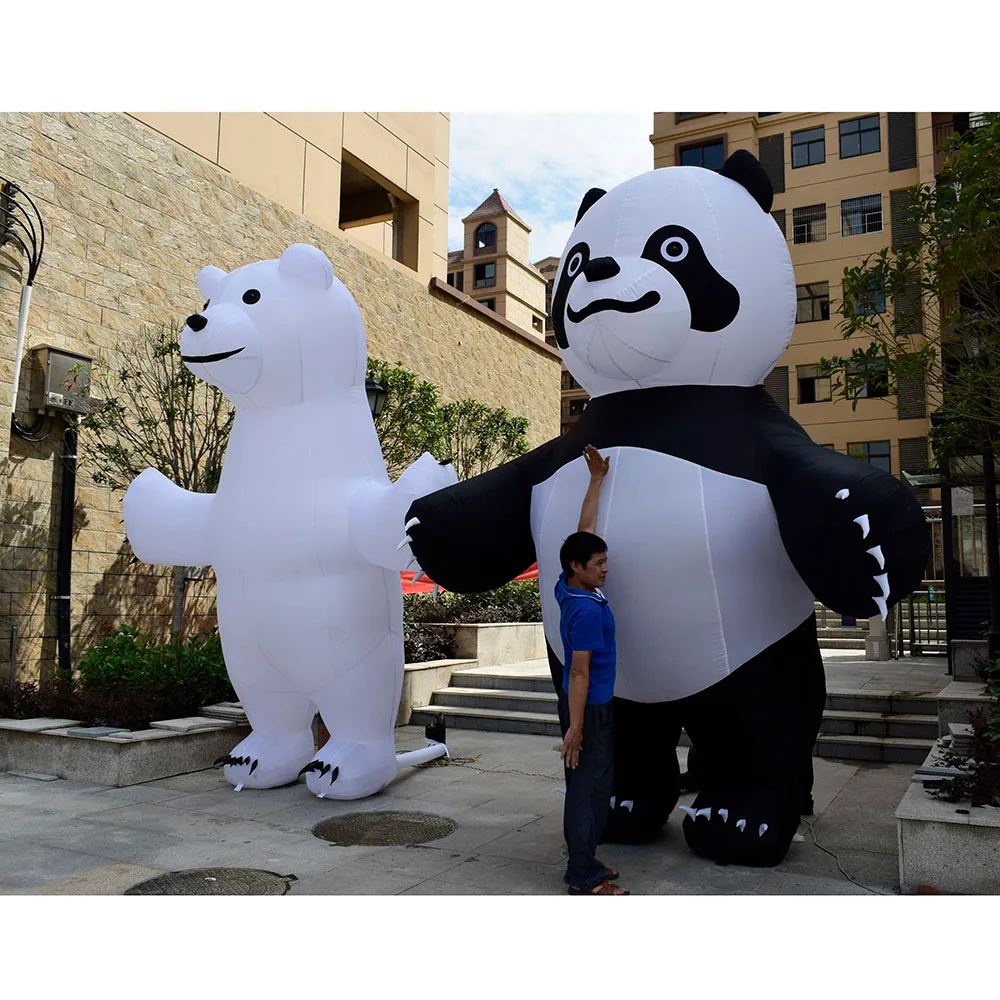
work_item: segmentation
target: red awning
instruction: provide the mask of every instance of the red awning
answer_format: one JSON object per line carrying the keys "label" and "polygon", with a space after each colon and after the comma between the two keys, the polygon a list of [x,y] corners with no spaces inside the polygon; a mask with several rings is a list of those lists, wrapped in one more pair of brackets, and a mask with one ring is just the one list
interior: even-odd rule
{"label": "red awning", "polygon": [[[414,583],[415,571],[404,571],[400,573],[403,594],[428,593],[434,590],[434,582],[424,575]],[[537,580],[538,576],[537,562],[527,570],[515,578],[516,581]],[[446,588],[438,587],[440,592]]]}

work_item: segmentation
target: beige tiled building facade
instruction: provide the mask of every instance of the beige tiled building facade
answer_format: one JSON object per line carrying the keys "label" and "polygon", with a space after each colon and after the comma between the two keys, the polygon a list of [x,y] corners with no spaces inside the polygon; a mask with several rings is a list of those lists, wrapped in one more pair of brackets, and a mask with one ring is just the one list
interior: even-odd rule
{"label": "beige tiled building facade", "polygon": [[[865,112],[823,113],[690,113],[656,112],[652,137],[655,168],[687,163],[717,169],[734,150],[744,148],[757,155],[771,179],[775,192],[772,214],[786,236],[795,270],[798,300],[797,320],[792,341],[765,385],[817,442],[867,460],[897,475],[918,471],[928,457],[928,416],[923,385],[908,385],[902,390],[898,410],[875,374],[861,399],[833,399],[829,379],[818,378],[813,366],[822,357],[848,353],[853,343],[842,340],[837,312],[844,269],[859,264],[864,257],[906,238],[902,217],[906,188],[933,181],[942,161],[935,150],[954,126],[955,115],[949,114]],[[888,300],[883,307],[891,311],[895,304]]]}
{"label": "beige tiled building facade", "polygon": [[[401,362],[440,387],[444,399],[472,397],[529,418],[532,446],[558,434],[559,358],[550,346],[447,286],[448,116],[434,113],[219,114],[0,114],[0,176],[16,181],[37,204],[46,225],[47,241],[32,300],[25,351],[44,343],[116,363],[144,323],[176,325],[201,306],[194,279],[207,262],[229,270],[257,259],[276,257],[292,242],[311,242],[325,252],[361,307],[372,356]],[[56,658],[55,580],[61,445],[59,433],[35,444],[9,432],[0,436],[0,681],[10,677],[12,633],[16,625],[18,677],[48,677]],[[119,496],[93,484],[87,467],[87,435],[81,432],[71,599],[74,652],[106,625],[126,620],[163,637],[170,621],[169,569],[136,566],[123,534]],[[21,283],[16,254],[0,268],[0,405],[10,408]],[[191,585],[188,627],[201,630],[214,624],[212,579]],[[20,379],[16,415],[27,424],[31,363],[26,360]]]}
{"label": "beige tiled building facade", "polygon": [[546,310],[545,301],[545,281],[529,259],[529,227],[495,188],[491,195],[464,219],[464,249],[448,253],[448,284],[479,302],[521,329],[543,339]]}

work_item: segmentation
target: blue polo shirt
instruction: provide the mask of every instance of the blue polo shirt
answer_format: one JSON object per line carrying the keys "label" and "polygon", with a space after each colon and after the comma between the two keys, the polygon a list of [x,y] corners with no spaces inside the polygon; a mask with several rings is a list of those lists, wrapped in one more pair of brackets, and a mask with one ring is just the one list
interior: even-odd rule
{"label": "blue polo shirt", "polygon": [[587,704],[603,704],[611,700],[614,692],[616,668],[615,623],[608,601],[600,591],[592,591],[566,586],[566,572],[562,572],[556,584],[554,593],[560,608],[560,632],[564,651],[563,690],[568,693],[570,667],[573,651],[591,651]]}

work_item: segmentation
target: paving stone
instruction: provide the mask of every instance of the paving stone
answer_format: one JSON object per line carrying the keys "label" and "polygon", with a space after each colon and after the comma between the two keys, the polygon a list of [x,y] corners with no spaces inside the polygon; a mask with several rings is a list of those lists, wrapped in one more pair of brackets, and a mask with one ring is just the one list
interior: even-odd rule
{"label": "paving stone", "polygon": [[5,719],[0,719],[0,730],[6,730],[26,732],[40,732],[74,726],[78,726],[80,720],[46,718],[24,719]]}
{"label": "paving stone", "polygon": [[57,775],[46,774],[35,772],[13,770],[7,773],[13,776],[34,780],[47,782],[60,780]]}
{"label": "paving stone", "polygon": [[151,728],[168,730],[173,732],[184,733],[207,729],[223,728],[228,724],[223,720],[216,718],[209,718],[201,716],[155,721],[150,723]]}
{"label": "paving stone", "polygon": [[128,733],[129,730],[119,727],[96,727],[66,728],[66,736],[86,738],[94,738],[108,736],[112,734],[121,734]]}

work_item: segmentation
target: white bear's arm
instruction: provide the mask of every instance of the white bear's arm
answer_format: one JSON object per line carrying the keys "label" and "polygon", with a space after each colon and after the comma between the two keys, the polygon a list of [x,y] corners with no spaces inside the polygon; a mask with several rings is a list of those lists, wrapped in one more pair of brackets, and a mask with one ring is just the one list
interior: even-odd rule
{"label": "white bear's arm", "polygon": [[458,478],[451,463],[443,465],[425,452],[419,459],[406,469],[396,482],[390,485],[374,483],[363,484],[353,496],[351,502],[350,533],[355,546],[368,562],[389,570],[404,570],[414,561],[408,544],[401,544],[405,536],[405,514],[412,503],[418,498],[455,484]]}
{"label": "white bear's arm", "polygon": [[208,540],[208,516],[215,494],[194,493],[180,488],[156,470],[148,468],[130,484],[123,501],[123,515],[129,540],[136,555],[146,563],[164,565],[204,566],[211,562]]}

